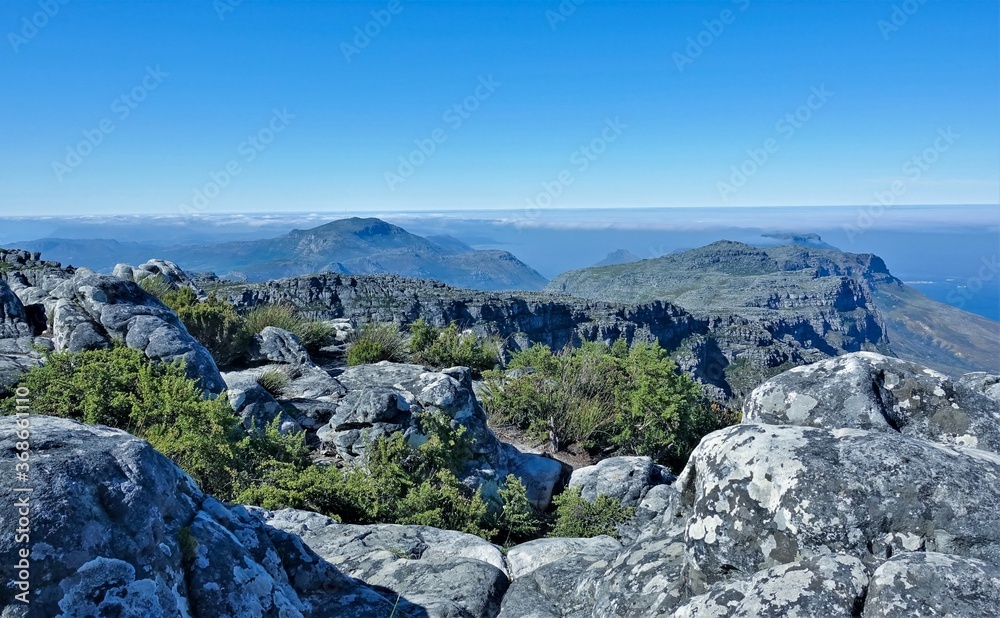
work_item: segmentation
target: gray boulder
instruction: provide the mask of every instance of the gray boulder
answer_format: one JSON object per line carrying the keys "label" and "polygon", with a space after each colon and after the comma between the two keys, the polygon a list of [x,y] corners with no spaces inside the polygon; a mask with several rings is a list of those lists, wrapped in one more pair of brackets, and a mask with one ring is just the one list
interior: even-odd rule
{"label": "gray boulder", "polygon": [[[31,585],[29,596],[32,615],[76,617],[107,616],[265,616],[282,617],[343,615],[373,617],[391,615],[394,601],[347,576],[286,533],[267,527],[259,517],[241,507],[230,508],[204,495],[189,477],[145,442],[123,432],[46,416],[31,416],[30,421],[31,462],[30,481],[20,481],[12,474],[0,476],[3,492],[12,498],[0,505],[0,526],[15,531],[25,508],[30,509],[30,539],[20,539],[14,534],[0,535],[0,576],[13,583],[21,548],[30,548]],[[15,453],[17,417],[0,417],[0,450]],[[0,603],[6,616],[20,604],[13,596],[19,592],[17,586],[0,587]],[[29,495],[27,507],[19,506],[14,496]],[[18,491],[29,486],[31,493]]]}
{"label": "gray boulder", "polygon": [[743,407],[744,422],[830,428],[857,428],[869,431],[896,432],[937,442],[1000,452],[1000,403],[940,373],[913,363],[868,352],[858,352],[795,368],[772,378],[754,390]]}
{"label": "gray boulder", "polygon": [[975,372],[965,374],[960,378],[959,383],[966,387],[983,394],[996,402],[1000,402],[1000,375],[990,374],[983,372]]}
{"label": "gray boulder", "polygon": [[114,339],[121,339],[130,347],[142,350],[150,360],[168,362],[183,360],[188,374],[199,381],[206,390],[215,393],[221,392],[225,386],[214,360],[205,348],[188,333],[183,324],[171,310],[133,283],[112,276],[78,273],[71,278],[60,282],[51,291],[44,302],[53,312],[53,337],[57,350],[79,351],[109,346]]}
{"label": "gray boulder", "polygon": [[590,556],[595,560],[604,558],[621,549],[621,543],[609,535],[590,538],[543,538],[517,545],[508,550],[507,557],[511,579],[517,579],[551,563],[562,560],[568,556]]}
{"label": "gray boulder", "polygon": [[913,616],[950,616],[966,618],[995,618],[1000,610],[1000,569],[997,565],[973,559],[932,552],[903,553],[892,558],[876,570],[871,580],[863,614],[863,618],[907,618]]}
{"label": "gray boulder", "polygon": [[601,495],[620,500],[625,507],[637,507],[652,487],[673,482],[676,477],[665,468],[654,463],[651,458],[643,456],[631,456],[627,457],[614,457],[602,460],[598,464],[573,470],[568,487],[579,487],[583,498],[591,502]]}
{"label": "gray boulder", "polygon": [[503,600],[500,618],[562,618],[566,616],[589,615],[588,601],[576,593],[577,580],[580,573],[595,565],[599,565],[612,556],[621,548],[621,544],[611,537],[603,536],[588,539],[553,538],[536,540],[513,547],[508,552],[508,562],[510,566],[512,582]]}
{"label": "gray boulder", "polygon": [[836,618],[853,618],[864,604],[869,574],[860,560],[850,556],[827,554],[770,568],[759,572],[747,579],[716,586],[709,593],[692,598],[673,613],[673,618],[782,618],[789,616]]}
{"label": "gray boulder", "polygon": [[260,333],[254,336],[249,353],[249,361],[254,362],[266,362],[295,365],[311,365],[312,361],[308,352],[300,343],[295,335],[283,329],[268,326],[264,328]]}
{"label": "gray boulder", "polygon": [[491,618],[499,614],[500,602],[509,584],[502,552],[499,548],[473,535],[421,526],[378,525],[362,526],[340,524],[329,518],[307,511],[284,510],[276,512],[259,511],[268,525],[299,537],[314,552],[349,575],[369,585],[388,590],[391,596],[400,595],[423,609],[429,617],[454,618]]}
{"label": "gray boulder", "polygon": [[143,279],[152,276],[159,276],[174,288],[185,286],[193,287],[191,277],[176,264],[168,260],[152,259],[137,267],[132,267],[126,264],[117,264],[112,272],[114,276],[138,283]]}
{"label": "gray boulder", "polygon": [[28,337],[34,334],[27,318],[24,307],[21,301],[6,283],[0,280],[0,338],[13,338]]}
{"label": "gray boulder", "polygon": [[847,429],[830,430],[788,426],[740,425],[715,432],[702,440],[676,484],[690,512],[686,527],[687,552],[695,580],[702,579],[708,584],[751,575],[757,571],[830,551],[851,555],[874,567],[896,553],[908,551],[941,551],[1000,563],[1000,457],[984,451],[944,446],[895,434]]}
{"label": "gray boulder", "polygon": [[33,367],[41,365],[42,361],[41,350],[52,350],[53,346],[51,340],[41,337],[22,337],[14,339],[0,339],[0,396],[7,394],[20,380],[23,375]]}
{"label": "gray boulder", "polygon": [[464,427],[473,452],[462,481],[481,488],[488,499],[498,499],[497,490],[509,473],[517,476],[525,483],[529,500],[539,508],[545,509],[551,501],[552,493],[565,474],[561,462],[537,455],[522,453],[512,446],[501,443],[487,426],[485,412],[474,394],[470,369],[457,367],[437,372],[418,365],[382,363],[349,367],[335,378],[345,391],[345,395],[339,399],[328,423],[317,431],[317,436],[326,451],[346,461],[364,464],[367,445],[374,439],[401,434],[413,448],[427,441],[430,431],[428,424],[430,415],[440,415],[454,427]]}

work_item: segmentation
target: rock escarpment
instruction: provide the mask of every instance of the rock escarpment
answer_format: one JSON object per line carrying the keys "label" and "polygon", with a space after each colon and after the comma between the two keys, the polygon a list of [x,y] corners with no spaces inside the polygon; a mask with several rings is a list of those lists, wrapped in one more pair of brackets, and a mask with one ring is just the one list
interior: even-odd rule
{"label": "rock escarpment", "polygon": [[711,393],[722,399],[744,393],[783,367],[804,364],[841,353],[882,348],[887,344],[877,324],[865,316],[849,321],[778,315],[748,318],[730,314],[698,317],[667,301],[652,301],[633,305],[582,299],[560,294],[487,292],[460,289],[432,281],[385,275],[349,275],[327,274],[250,284],[226,284],[223,288],[229,301],[244,309],[263,304],[286,303],[324,319],[347,319],[358,322],[395,322],[405,325],[422,318],[439,327],[454,322],[483,334],[500,335],[512,349],[523,349],[537,342],[557,349],[586,340],[612,342],[620,338],[641,342],[657,341],[672,353],[681,368],[708,386]]}

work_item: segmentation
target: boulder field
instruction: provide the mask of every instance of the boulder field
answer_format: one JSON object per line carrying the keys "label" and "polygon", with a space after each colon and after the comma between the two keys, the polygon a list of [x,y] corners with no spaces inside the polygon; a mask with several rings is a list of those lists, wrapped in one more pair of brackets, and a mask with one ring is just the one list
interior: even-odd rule
{"label": "boulder field", "polygon": [[[145,442],[122,431],[39,415],[30,416],[31,470],[28,493],[14,473],[18,418],[0,417],[0,451],[8,454],[0,485],[8,499],[0,503],[0,617],[28,616],[329,617],[556,618],[768,616],[893,618],[907,616],[997,617],[1000,608],[1000,376],[976,372],[954,379],[917,364],[866,351],[841,355],[786,371],[759,385],[745,400],[742,423],[705,436],[678,477],[644,457],[614,457],[572,472],[553,459],[517,451],[490,431],[467,368],[434,371],[417,365],[384,363],[347,368],[319,367],[291,333],[270,327],[253,338],[248,369],[221,374],[207,351],[190,336],[175,314],[131,280],[156,274],[177,286],[188,283],[170,263],[151,263],[109,276],[37,262],[37,255],[16,255],[28,267],[0,278],[0,396],[8,394],[22,373],[41,362],[42,351],[104,348],[117,338],[154,360],[181,359],[209,393],[224,393],[249,430],[278,419],[283,429],[303,429],[317,454],[350,465],[363,465],[369,438],[401,434],[414,446],[424,440],[423,421],[432,413],[464,428],[475,444],[461,480],[490,494],[508,472],[523,478],[535,506],[544,507],[563,486],[578,487],[584,500],[611,495],[635,511],[614,537],[539,539],[504,549],[471,535],[421,526],[343,524],[315,513],[225,504],[203,492],[184,472]],[[22,603],[16,583],[23,548],[30,553],[30,604]],[[285,371],[289,382],[274,396],[256,383],[262,371]],[[14,534],[25,516],[31,520],[26,533]],[[336,324],[344,338],[351,326]]]}
{"label": "boulder field", "polygon": [[[819,617],[996,616],[1000,605],[1000,463],[991,438],[1000,424],[1000,403],[985,376],[953,381],[921,367],[869,353],[858,352],[787,372],[761,385],[746,403],[743,423],[706,436],[676,479],[642,458],[614,458],[575,472],[570,482],[586,496],[612,492],[636,507],[635,521],[623,527],[621,538],[546,538],[503,549],[471,535],[419,526],[347,525],[308,511],[272,511],[217,502],[148,444],[121,431],[42,416],[32,417],[31,616],[397,616],[574,618],[620,616],[815,616]],[[464,398],[462,372],[428,373],[404,365],[381,368],[395,386],[389,399],[445,409]],[[0,538],[3,578],[13,582],[17,547],[9,534]],[[0,418],[0,450],[13,454],[15,418]],[[24,615],[11,586],[0,589],[3,616]],[[343,380],[346,403],[358,380],[373,378],[380,368],[373,365]],[[15,527],[18,509],[8,500],[0,506],[0,526]],[[1,475],[0,483],[10,496],[16,484],[11,475]]]}

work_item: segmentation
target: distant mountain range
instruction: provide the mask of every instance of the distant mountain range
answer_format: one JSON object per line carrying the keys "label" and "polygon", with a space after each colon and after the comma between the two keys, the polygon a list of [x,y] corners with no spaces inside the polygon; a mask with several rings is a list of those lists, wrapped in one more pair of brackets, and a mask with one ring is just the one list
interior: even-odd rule
{"label": "distant mountain range", "polygon": [[[827,340],[838,332],[851,333],[860,329],[881,330],[890,350],[903,358],[924,364],[953,375],[971,371],[1000,371],[1000,323],[930,299],[893,276],[880,258],[871,254],[855,254],[798,244],[759,248],[737,242],[721,241],[690,251],[629,263],[588,268],[564,273],[550,282],[545,290],[596,300],[635,303],[666,299],[697,315],[719,317],[737,315],[762,325],[793,316],[805,317]],[[818,236],[809,243],[819,244]]]}
{"label": "distant mountain range", "polygon": [[161,246],[145,243],[131,243],[105,239],[87,240],[50,238],[14,244],[20,248],[43,252],[48,258],[101,271],[109,271],[118,263],[141,263],[152,258],[169,259],[189,271],[213,272],[224,277],[257,281],[324,272],[348,274],[368,274],[391,273],[405,276],[434,279],[456,286],[485,290],[539,290],[548,281],[509,252],[496,250],[476,250],[450,236],[422,237],[376,218],[348,218],[305,230],[295,230],[275,238],[193,246]]}

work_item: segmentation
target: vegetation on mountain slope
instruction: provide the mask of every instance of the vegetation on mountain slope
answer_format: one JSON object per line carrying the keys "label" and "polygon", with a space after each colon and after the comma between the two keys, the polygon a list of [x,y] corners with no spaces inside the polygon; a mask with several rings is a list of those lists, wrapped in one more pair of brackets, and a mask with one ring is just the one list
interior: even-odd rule
{"label": "vegetation on mountain slope", "polygon": [[676,470],[682,468],[690,453],[704,435],[738,420],[731,412],[705,399],[697,383],[679,371],[659,344],[639,344],[630,348],[622,339],[611,346],[589,342],[578,348],[568,348],[555,353],[546,346],[536,345],[515,355],[509,365],[510,370],[487,372],[483,402],[492,422],[516,426],[539,438],[549,437],[556,449],[574,443],[602,455],[645,455]]}

